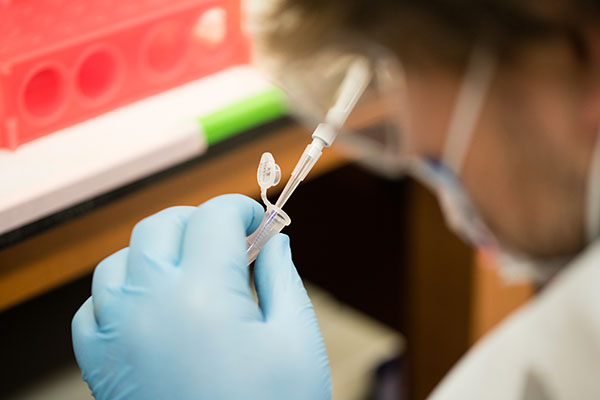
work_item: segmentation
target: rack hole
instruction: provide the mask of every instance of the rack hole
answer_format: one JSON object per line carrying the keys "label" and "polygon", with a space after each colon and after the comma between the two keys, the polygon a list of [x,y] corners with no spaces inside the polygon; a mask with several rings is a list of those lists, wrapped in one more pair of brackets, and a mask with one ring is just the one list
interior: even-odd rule
{"label": "rack hole", "polygon": [[203,12],[194,25],[193,34],[196,39],[210,46],[216,46],[222,43],[225,39],[227,32],[227,12],[222,8],[214,7]]}
{"label": "rack hole", "polygon": [[108,93],[116,85],[118,70],[118,66],[114,54],[106,50],[98,50],[91,53],[84,59],[79,68],[77,75],[77,83],[79,91],[86,97],[91,98],[98,98]]}
{"label": "rack hole", "polygon": [[151,32],[146,49],[146,61],[149,67],[155,72],[161,74],[167,73],[176,69],[184,59],[188,41],[188,33],[179,25],[173,22],[167,22],[160,25]]}
{"label": "rack hole", "polygon": [[56,67],[48,66],[40,69],[32,75],[26,83],[23,94],[23,104],[26,111],[31,115],[37,118],[43,118],[48,117],[55,113],[60,107],[65,99],[65,80],[63,75]]}

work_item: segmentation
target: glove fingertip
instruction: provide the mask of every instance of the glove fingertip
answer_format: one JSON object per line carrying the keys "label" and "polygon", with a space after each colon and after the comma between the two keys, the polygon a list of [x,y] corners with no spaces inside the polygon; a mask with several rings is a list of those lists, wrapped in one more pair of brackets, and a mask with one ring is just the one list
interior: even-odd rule
{"label": "glove fingertip", "polygon": [[81,358],[81,354],[85,352],[89,343],[96,335],[98,331],[98,325],[95,317],[93,300],[90,296],[81,306],[75,314],[71,322],[72,342],[75,354],[79,362]]}
{"label": "glove fingertip", "polygon": [[95,332],[98,328],[97,322],[95,318],[94,311],[93,300],[91,295],[80,307],[76,312],[73,317],[71,326],[73,332],[82,333]]}
{"label": "glove fingertip", "polygon": [[[264,207],[257,201],[247,196],[241,194],[233,193],[231,194],[226,194],[218,196],[204,203],[204,205],[214,206],[220,209],[223,206],[232,208],[240,212],[240,215],[244,222],[246,230],[246,234],[249,234],[258,228],[264,214]],[[202,207],[203,205],[198,206]]]}
{"label": "glove fingertip", "polygon": [[247,264],[246,247],[246,237],[258,227],[264,214],[262,206],[251,198],[241,195],[229,194],[214,198],[200,205],[193,214],[188,222],[183,241],[181,263],[183,268],[199,270],[198,266],[207,267],[204,270],[212,276],[226,274],[227,270],[218,267],[223,263],[234,263],[241,266]]}
{"label": "glove fingertip", "polygon": [[290,239],[288,235],[282,233],[278,233],[267,242],[257,257],[257,263],[280,263],[281,261],[292,262],[291,255]]}

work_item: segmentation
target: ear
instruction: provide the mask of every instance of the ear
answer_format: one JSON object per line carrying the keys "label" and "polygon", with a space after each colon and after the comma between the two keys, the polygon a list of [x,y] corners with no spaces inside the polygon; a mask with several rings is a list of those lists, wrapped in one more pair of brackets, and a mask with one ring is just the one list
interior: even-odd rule
{"label": "ear", "polygon": [[588,52],[588,59],[587,72],[588,76],[586,82],[586,97],[583,104],[583,108],[582,112],[586,122],[598,127],[600,130],[600,27],[596,26],[589,26],[583,30]]}

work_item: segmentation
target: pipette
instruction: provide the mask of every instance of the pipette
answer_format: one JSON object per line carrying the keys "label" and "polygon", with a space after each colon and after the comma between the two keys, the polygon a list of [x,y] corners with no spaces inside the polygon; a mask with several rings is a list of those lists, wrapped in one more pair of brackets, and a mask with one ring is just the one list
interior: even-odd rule
{"label": "pipette", "polygon": [[257,230],[247,238],[248,249],[247,253],[250,264],[255,259],[266,242],[291,222],[290,218],[282,209],[300,183],[305,179],[322,154],[323,149],[331,145],[361,96],[367,87],[371,78],[371,74],[368,62],[363,59],[356,59],[350,66],[339,89],[337,99],[333,107],[328,110],[324,122],[320,123],[312,134],[312,141],[306,148],[301,156],[275,205],[271,204],[266,197],[266,192],[268,188],[275,185],[279,182],[280,170],[270,152],[262,155],[257,176],[261,191],[261,196],[267,207],[263,220]]}
{"label": "pipette", "polygon": [[322,154],[323,148],[330,147],[334,140],[369,83],[370,77],[370,71],[367,61],[363,59],[357,59],[349,68],[340,88],[337,100],[333,107],[328,110],[324,122],[319,124],[312,135],[312,142],[306,148],[294,169],[287,183],[277,201],[276,206],[282,208],[292,194],[300,183],[308,174]]}

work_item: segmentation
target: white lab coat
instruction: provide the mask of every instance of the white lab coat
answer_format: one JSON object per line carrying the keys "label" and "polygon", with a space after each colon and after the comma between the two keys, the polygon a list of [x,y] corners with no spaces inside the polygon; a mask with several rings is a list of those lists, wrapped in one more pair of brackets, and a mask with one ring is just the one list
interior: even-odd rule
{"label": "white lab coat", "polygon": [[515,313],[473,347],[443,380],[430,396],[430,400],[496,400],[575,400],[600,399],[600,242],[592,246],[556,277],[544,291],[529,303]]}

